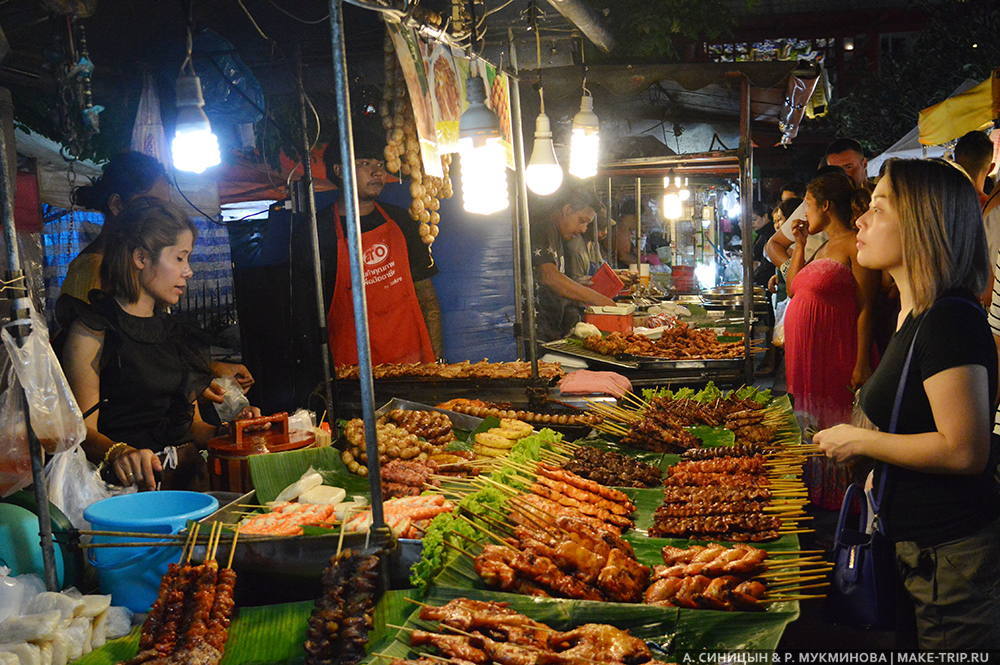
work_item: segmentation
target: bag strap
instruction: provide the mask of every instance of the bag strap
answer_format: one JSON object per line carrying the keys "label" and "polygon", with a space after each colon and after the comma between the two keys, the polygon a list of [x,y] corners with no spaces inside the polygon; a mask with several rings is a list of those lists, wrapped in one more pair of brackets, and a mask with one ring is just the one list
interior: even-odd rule
{"label": "bag strap", "polygon": [[[939,303],[946,300],[953,300],[965,303],[984,313],[983,309],[979,304],[968,299],[956,296],[947,296],[936,301],[920,319],[910,344],[904,363],[896,392],[888,430],[889,433],[896,433],[899,415],[915,347],[920,328],[932,308]],[[877,496],[871,496],[873,510],[876,518],[879,511],[889,484],[889,464],[880,463],[879,482],[879,488]]]}

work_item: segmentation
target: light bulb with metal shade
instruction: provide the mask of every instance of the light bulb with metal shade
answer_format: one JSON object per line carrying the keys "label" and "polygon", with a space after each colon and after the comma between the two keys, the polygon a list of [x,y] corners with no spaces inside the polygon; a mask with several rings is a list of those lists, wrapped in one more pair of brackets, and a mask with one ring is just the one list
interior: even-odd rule
{"label": "light bulb with metal shade", "polygon": [[174,139],[171,144],[171,149],[174,166],[178,170],[199,173],[222,162],[217,138],[212,131],[210,123],[203,110],[204,102],[202,95],[200,80],[197,76],[179,76],[176,84],[177,114]]}
{"label": "light bulb with metal shade", "polygon": [[588,94],[584,94],[581,99],[580,111],[574,116],[571,136],[569,173],[579,178],[588,178],[596,176],[599,156],[600,136],[599,120],[593,109],[593,98]]}
{"label": "light bulb with metal shade", "polygon": [[544,196],[552,194],[560,188],[563,180],[563,173],[557,159],[554,147],[549,119],[545,113],[540,113],[536,120],[536,126],[533,149],[526,170],[526,183],[528,188],[537,195]]}
{"label": "light bulb with metal shade", "polygon": [[497,116],[483,104],[486,98],[484,82],[478,77],[469,77],[467,84],[468,109],[461,115],[459,127],[460,177],[463,196],[463,208],[470,213],[487,215],[502,211],[509,206],[505,151],[502,143]]}

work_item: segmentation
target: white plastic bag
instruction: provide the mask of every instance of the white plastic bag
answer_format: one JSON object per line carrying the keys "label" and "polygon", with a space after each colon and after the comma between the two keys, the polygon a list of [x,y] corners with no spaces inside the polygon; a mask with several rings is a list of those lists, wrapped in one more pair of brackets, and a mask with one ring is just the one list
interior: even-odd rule
{"label": "white plastic bag", "polygon": [[113,487],[101,479],[96,467],[87,459],[81,445],[77,445],[72,448],[54,455],[46,469],[46,485],[50,502],[63,512],[76,529],[89,529],[89,524],[83,519],[83,511],[95,502],[115,495],[136,492],[135,486],[124,488]]}
{"label": "white plastic bag", "polygon": [[785,315],[790,299],[785,299],[777,304],[775,308],[775,324],[772,339],[772,345],[779,347],[783,347],[785,338],[784,321]]}
{"label": "white plastic bag", "polygon": [[48,330],[44,320],[32,309],[30,321],[30,332],[20,347],[7,327],[3,328],[0,334],[26,396],[34,434],[48,453],[64,451],[81,442],[86,436],[86,428],[78,405],[49,341]]}
{"label": "white plastic bag", "polygon": [[23,392],[9,357],[5,350],[0,349],[0,496],[5,497],[32,484],[32,474],[26,425],[24,416],[26,407]]}
{"label": "white plastic bag", "polygon": [[31,574],[25,574],[18,576],[11,576],[9,567],[0,566],[0,623],[11,617],[17,617],[27,613],[28,606],[37,595],[45,591],[45,585],[37,575]]}

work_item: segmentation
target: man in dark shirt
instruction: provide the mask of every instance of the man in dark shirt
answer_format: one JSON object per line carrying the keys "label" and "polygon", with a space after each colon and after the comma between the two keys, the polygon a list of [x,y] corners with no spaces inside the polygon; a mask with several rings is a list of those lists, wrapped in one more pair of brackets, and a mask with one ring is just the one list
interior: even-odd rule
{"label": "man in dark shirt", "polygon": [[536,322],[538,339],[548,341],[562,337],[580,320],[582,307],[589,305],[614,305],[613,300],[567,277],[564,242],[584,233],[595,217],[599,204],[591,186],[581,181],[567,181],[551,200],[537,206],[532,217],[532,260],[537,286],[537,313]]}

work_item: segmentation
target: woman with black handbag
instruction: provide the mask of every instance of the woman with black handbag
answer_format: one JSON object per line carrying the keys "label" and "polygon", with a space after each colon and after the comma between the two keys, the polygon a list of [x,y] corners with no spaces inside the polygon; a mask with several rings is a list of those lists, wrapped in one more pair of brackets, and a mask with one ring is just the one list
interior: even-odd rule
{"label": "woman with black handbag", "polygon": [[878,461],[875,492],[884,498],[878,509],[879,528],[894,544],[897,569],[914,606],[919,647],[933,650],[1000,649],[1000,578],[994,572],[1000,556],[1000,515],[991,452],[991,413],[997,386],[997,353],[986,318],[976,299],[986,281],[989,269],[984,231],[976,193],[966,175],[946,163],[932,160],[900,160],[891,162],[873,194],[869,211],[858,220],[858,262],[869,268],[889,271],[899,288],[901,308],[895,332],[877,369],[860,393],[860,406],[880,432],[840,424],[815,434],[814,441],[831,458],[843,462],[862,456]]}

